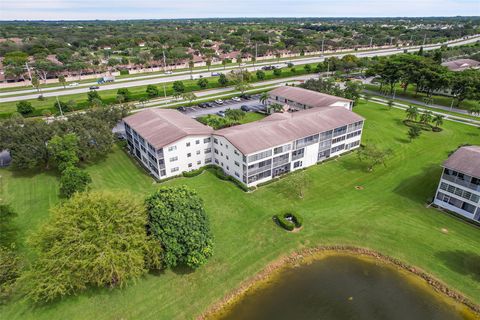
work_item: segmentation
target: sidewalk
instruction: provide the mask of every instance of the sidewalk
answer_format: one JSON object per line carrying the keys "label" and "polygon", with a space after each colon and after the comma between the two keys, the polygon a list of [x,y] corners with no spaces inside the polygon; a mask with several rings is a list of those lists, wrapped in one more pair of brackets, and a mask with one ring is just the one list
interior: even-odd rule
{"label": "sidewalk", "polygon": [[[419,105],[426,107],[433,108],[445,111],[455,112],[461,114],[469,115],[468,111],[466,110],[456,108],[452,108],[436,104],[427,104],[421,101],[410,98],[403,97],[399,96],[395,96],[394,100],[400,100],[405,102],[408,103]],[[379,92],[365,89],[364,92],[373,95],[377,96],[381,96],[388,100],[391,97],[383,95]]]}

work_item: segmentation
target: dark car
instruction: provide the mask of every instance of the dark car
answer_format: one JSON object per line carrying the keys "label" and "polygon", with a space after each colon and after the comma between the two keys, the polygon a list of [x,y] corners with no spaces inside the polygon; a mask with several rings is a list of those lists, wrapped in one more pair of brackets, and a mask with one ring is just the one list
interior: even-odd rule
{"label": "dark car", "polygon": [[178,110],[182,112],[186,111],[186,108],[184,107],[178,107],[177,111]]}
{"label": "dark car", "polygon": [[249,106],[245,105],[242,105],[241,108],[242,111],[249,112],[251,110]]}
{"label": "dark car", "polygon": [[200,103],[197,105],[201,108],[207,108],[207,104],[205,103]]}
{"label": "dark car", "polygon": [[211,103],[205,103],[205,105],[207,108],[211,108],[215,106]]}
{"label": "dark car", "polygon": [[91,90],[95,90],[99,89],[99,86],[90,86],[89,89]]}
{"label": "dark car", "polygon": [[251,95],[247,94],[241,94],[239,97],[243,99],[249,100],[250,98],[251,100]]}

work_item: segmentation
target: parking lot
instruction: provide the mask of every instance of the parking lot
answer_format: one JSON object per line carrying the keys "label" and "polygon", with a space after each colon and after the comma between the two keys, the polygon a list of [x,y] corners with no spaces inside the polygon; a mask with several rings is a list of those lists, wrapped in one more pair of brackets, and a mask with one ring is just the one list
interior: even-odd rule
{"label": "parking lot", "polygon": [[244,105],[248,106],[252,111],[260,111],[265,108],[260,102],[259,99],[260,95],[253,95],[248,99],[240,98],[240,101],[236,101],[229,99],[223,100],[222,104],[215,103],[213,101],[209,103],[212,107],[205,107],[203,108],[198,106],[188,107],[183,111],[180,109],[181,112],[194,118],[210,114],[214,114],[220,111],[224,111],[228,109],[240,109]]}

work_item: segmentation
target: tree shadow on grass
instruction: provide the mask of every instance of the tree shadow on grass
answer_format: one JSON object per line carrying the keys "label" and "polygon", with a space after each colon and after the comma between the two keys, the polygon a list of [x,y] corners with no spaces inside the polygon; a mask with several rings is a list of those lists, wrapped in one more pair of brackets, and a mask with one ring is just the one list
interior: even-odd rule
{"label": "tree shadow on grass", "polygon": [[183,275],[190,274],[196,271],[195,270],[195,269],[189,267],[185,265],[179,265],[171,269],[175,274],[179,275]]}
{"label": "tree shadow on grass", "polygon": [[454,250],[450,251],[444,251],[436,253],[435,256],[442,260],[447,267],[454,271],[463,275],[470,276],[476,281],[480,281],[480,255],[476,253],[459,250]]}
{"label": "tree shadow on grass", "polygon": [[350,157],[341,159],[340,164],[344,169],[351,171],[355,171],[368,172],[368,164],[369,163],[360,161],[357,156],[353,156],[355,157]]}
{"label": "tree shadow on grass", "polygon": [[434,197],[436,188],[438,184],[442,170],[439,164],[433,164],[422,168],[421,173],[413,176],[410,176],[404,179],[395,187],[393,191],[400,196],[405,197],[411,200],[416,202],[423,203],[430,202]]}

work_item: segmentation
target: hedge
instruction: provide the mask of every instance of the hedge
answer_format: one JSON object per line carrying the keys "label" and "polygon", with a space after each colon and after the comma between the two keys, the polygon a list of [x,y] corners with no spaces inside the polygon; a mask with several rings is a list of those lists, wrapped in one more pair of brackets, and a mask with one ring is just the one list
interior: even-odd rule
{"label": "hedge", "polygon": [[411,127],[417,127],[425,131],[432,131],[433,129],[433,128],[430,124],[426,123],[418,122],[410,120],[404,120],[403,122],[406,126]]}
{"label": "hedge", "polygon": [[[278,214],[274,216],[274,220],[283,228],[289,231],[293,231],[296,228],[300,228],[303,224],[303,217],[298,214],[290,212],[286,212],[288,213]],[[291,217],[292,221],[286,219],[290,217]]]}

